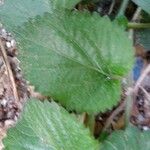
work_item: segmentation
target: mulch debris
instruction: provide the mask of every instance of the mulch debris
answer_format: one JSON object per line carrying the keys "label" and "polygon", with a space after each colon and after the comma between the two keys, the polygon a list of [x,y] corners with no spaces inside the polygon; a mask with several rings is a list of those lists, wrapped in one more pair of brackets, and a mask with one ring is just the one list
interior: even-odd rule
{"label": "mulch debris", "polygon": [[[1,42],[0,49],[0,128],[8,128],[16,123],[16,121],[17,121],[21,111],[24,103],[28,97],[28,93],[27,84],[22,75],[22,74],[21,70],[19,66],[20,62],[17,57],[17,53],[16,42],[11,34],[4,29],[2,25],[0,25],[0,38]],[[15,85],[16,86],[13,85],[12,80],[13,78]],[[16,93],[13,91],[15,91],[14,88],[16,88]],[[18,100],[16,100],[16,95],[18,98]],[[4,53],[7,55],[6,56],[5,58]],[[4,49],[6,51],[4,52],[3,53]],[[9,73],[12,72],[12,74]],[[12,77],[9,76],[13,75],[12,76]]]}

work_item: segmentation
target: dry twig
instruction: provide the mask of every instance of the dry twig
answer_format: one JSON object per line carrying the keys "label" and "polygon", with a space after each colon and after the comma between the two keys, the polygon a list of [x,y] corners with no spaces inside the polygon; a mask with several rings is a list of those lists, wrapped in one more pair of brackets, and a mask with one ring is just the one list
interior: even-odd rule
{"label": "dry twig", "polygon": [[142,86],[138,87],[144,92],[146,98],[149,102],[150,104],[150,95]]}
{"label": "dry twig", "polygon": [[13,74],[11,68],[11,67],[9,63],[8,57],[7,56],[6,51],[4,47],[1,38],[0,40],[0,48],[4,61],[7,71],[10,82],[12,84],[12,88],[15,100],[15,101],[19,102],[19,99],[17,90],[16,85]]}
{"label": "dry twig", "polygon": [[[127,100],[133,93],[135,97],[136,96],[139,88],[141,88],[141,85],[144,79],[150,71],[150,63],[143,72],[137,81],[134,88],[132,89],[131,87],[130,90],[129,89],[126,94],[127,96]],[[111,125],[112,121],[115,117],[116,116],[122,111],[125,109],[126,103],[126,99],[120,106],[116,108],[107,120],[104,128],[103,131],[106,131],[107,127],[108,129],[110,125]],[[150,96],[143,87],[142,89],[144,93],[145,93],[148,98],[150,98]]]}
{"label": "dry twig", "polygon": [[144,70],[143,72],[137,81],[133,91],[135,95],[137,94],[138,90],[140,87],[143,81],[148,74],[149,72],[150,74],[150,63]]}
{"label": "dry twig", "polygon": [[112,122],[115,117],[116,116],[122,111],[125,109],[125,104],[126,104],[124,100],[121,104],[120,106],[119,104],[119,108],[118,106],[109,117],[107,120],[103,129],[103,131],[106,131],[110,126]]}
{"label": "dry twig", "polygon": [[43,101],[47,99],[49,98],[45,96],[40,93],[35,91],[35,87],[33,86],[28,86],[28,90],[30,94],[30,97],[33,98]]}

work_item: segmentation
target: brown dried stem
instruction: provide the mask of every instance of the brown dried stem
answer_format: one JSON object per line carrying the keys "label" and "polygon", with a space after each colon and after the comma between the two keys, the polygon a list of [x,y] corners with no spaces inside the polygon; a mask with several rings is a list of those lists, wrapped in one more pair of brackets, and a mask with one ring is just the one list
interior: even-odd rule
{"label": "brown dried stem", "polygon": [[138,90],[140,87],[144,79],[147,75],[149,72],[150,74],[150,63],[145,69],[137,81],[133,91],[135,95],[137,94]]}
{"label": "brown dried stem", "polygon": [[125,109],[125,104],[126,104],[124,100],[121,104],[122,105],[118,105],[120,106],[116,108],[112,113],[107,120],[103,129],[103,131],[106,131],[110,126],[112,122],[115,117],[116,116]]}
{"label": "brown dried stem", "polygon": [[144,92],[146,98],[150,103],[150,95],[142,86],[138,87]]}
{"label": "brown dried stem", "polygon": [[[127,98],[126,99],[131,99],[131,95],[134,94],[134,96],[137,95],[138,89],[141,88],[141,84],[142,84],[144,79],[150,71],[150,63],[143,72],[137,81],[132,91],[131,87],[127,94]],[[107,127],[108,129],[110,125],[111,125],[112,121],[115,117],[116,116],[122,111],[125,109],[126,104],[126,100],[120,105],[120,106],[116,108],[107,120],[104,128],[103,131],[106,131]],[[144,92],[145,94],[145,89]],[[142,89],[143,91],[143,88]]]}
{"label": "brown dried stem", "polygon": [[2,55],[2,56],[4,60],[4,64],[5,64],[8,75],[10,82],[12,85],[13,94],[15,99],[15,101],[19,102],[19,99],[17,90],[16,85],[13,74],[11,68],[8,58],[6,53],[6,49],[4,48],[2,40],[0,38],[0,48]]}
{"label": "brown dried stem", "polygon": [[[130,89],[127,94],[127,98],[126,99],[132,98],[131,97],[131,96],[133,93],[135,97],[136,96],[139,89],[140,87],[141,89],[141,85],[144,79],[147,75],[149,72],[150,74],[150,63],[143,72],[137,81],[134,88],[133,89],[132,91],[130,87]],[[111,125],[112,121],[115,117],[116,116],[122,111],[125,109],[126,101],[126,100],[122,103],[120,104],[122,105],[118,105],[120,106],[116,108],[107,120],[104,128],[103,131],[107,131],[105,130]],[[149,97],[149,95],[145,93],[145,89],[144,92],[146,95],[147,96]],[[143,91],[143,88],[142,89]]]}

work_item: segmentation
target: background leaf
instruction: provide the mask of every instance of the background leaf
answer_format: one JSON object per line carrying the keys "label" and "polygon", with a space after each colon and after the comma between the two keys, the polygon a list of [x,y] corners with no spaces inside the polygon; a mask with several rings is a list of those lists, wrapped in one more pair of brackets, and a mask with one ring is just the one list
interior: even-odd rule
{"label": "background leaf", "polygon": [[5,26],[12,30],[16,27],[20,25],[20,26],[25,22],[29,20],[29,18],[32,18],[38,15],[42,15],[46,12],[50,11],[51,9],[49,4],[49,0],[27,0],[23,1],[17,0],[5,0],[5,1],[4,5],[0,6],[0,22],[5,24]]}
{"label": "background leaf", "polygon": [[[136,36],[135,37],[136,41],[136,45],[138,43],[142,45],[146,51],[150,51],[150,29],[137,29],[139,30],[135,30],[135,34]],[[150,23],[150,15],[147,13],[143,11],[141,13],[141,22],[144,23]]]}
{"label": "background leaf", "polygon": [[20,25],[20,26],[25,22],[26,22],[31,18],[33,18],[38,15],[42,15],[46,12],[52,13],[55,12],[56,9],[65,9],[63,8],[72,9],[79,0],[24,0],[26,1],[20,0],[5,0],[5,4],[0,7],[0,21],[1,23],[5,23],[5,27],[7,27],[11,30]]}
{"label": "background leaf", "polygon": [[150,141],[149,143],[150,135],[150,131],[141,132],[141,131],[134,127],[129,127],[124,131],[117,131],[112,133],[105,141],[101,147],[101,150],[149,150],[150,146]]}
{"label": "background leaf", "polygon": [[150,0],[131,0],[144,10],[148,13],[150,14]]}
{"label": "background leaf", "polygon": [[15,128],[11,128],[8,133],[7,137],[4,141],[5,149],[15,150],[96,150],[99,146],[97,142],[90,135],[89,131],[82,126],[77,120],[62,108],[55,103],[54,102],[50,103],[46,101],[42,103],[36,100],[32,100],[27,103],[22,118],[18,123]]}
{"label": "background leaf", "polygon": [[137,30],[136,33],[137,39],[138,37],[137,43],[139,43],[143,46],[146,51],[150,51],[150,29],[140,29],[142,30]]}

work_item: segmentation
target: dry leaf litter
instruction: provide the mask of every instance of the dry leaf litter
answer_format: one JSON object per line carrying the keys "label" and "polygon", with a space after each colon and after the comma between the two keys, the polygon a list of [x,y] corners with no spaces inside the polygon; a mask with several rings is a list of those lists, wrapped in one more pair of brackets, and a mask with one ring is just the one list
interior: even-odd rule
{"label": "dry leaf litter", "polygon": [[[14,125],[18,119],[22,110],[24,102],[26,101],[28,97],[28,93],[27,84],[25,80],[23,78],[21,70],[19,66],[19,61],[17,58],[16,42],[11,34],[4,29],[2,25],[0,25],[0,140],[5,136],[7,129]],[[2,149],[2,144],[0,144],[0,149]]]}

